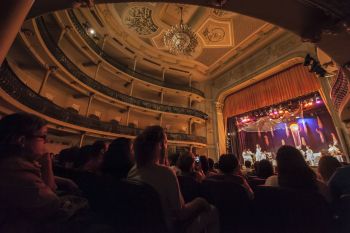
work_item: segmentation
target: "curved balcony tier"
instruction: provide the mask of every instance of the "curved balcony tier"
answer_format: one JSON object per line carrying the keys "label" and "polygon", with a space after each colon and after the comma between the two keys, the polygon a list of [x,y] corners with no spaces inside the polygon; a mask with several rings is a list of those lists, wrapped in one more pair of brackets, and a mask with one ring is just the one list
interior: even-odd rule
{"label": "curved balcony tier", "polygon": [[102,50],[90,36],[86,32],[86,31],[77,18],[73,11],[74,10],[67,10],[68,15],[70,19],[76,30],[93,51],[102,58],[117,69],[137,79],[142,80],[155,85],[162,87],[183,91],[188,92],[199,95],[204,98],[205,96],[203,92],[197,89],[192,87],[175,84],[165,82],[158,79],[149,74],[146,74],[135,71],[126,66],[122,64]]}
{"label": "curved balcony tier", "polygon": [[38,17],[36,20],[36,24],[38,28],[40,34],[47,48],[50,52],[61,65],[76,78],[81,82],[93,89],[105,95],[125,103],[136,107],[140,107],[161,112],[167,112],[177,114],[187,115],[200,118],[201,119],[206,120],[208,119],[208,115],[200,111],[193,109],[181,107],[166,105],[143,100],[138,98],[132,97],[125,94],[119,92],[99,82],[88,76],[77,67],[64,53],[56,44],[49,33],[42,17]]}
{"label": "curved balcony tier", "polygon": [[[39,95],[22,82],[11,69],[7,62],[4,62],[0,70],[0,86],[7,94],[20,103],[35,111],[58,121],[94,130],[121,135],[136,136],[142,132],[142,129],[130,127],[113,123],[113,121],[109,122],[100,121],[100,120],[83,116],[68,110],[55,104],[49,100]],[[186,142],[189,144],[195,144],[205,146],[206,144],[206,138],[198,136],[178,133],[167,133],[169,141],[176,142]]]}

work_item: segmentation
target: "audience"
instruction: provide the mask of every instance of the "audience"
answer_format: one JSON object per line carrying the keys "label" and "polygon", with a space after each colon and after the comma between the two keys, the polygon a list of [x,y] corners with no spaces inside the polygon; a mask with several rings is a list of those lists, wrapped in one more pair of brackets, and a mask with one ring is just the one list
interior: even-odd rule
{"label": "audience", "polygon": [[127,178],[128,173],[134,164],[133,145],[131,139],[121,137],[113,140],[105,154],[101,167],[101,173],[105,175],[109,175],[118,180]]}
{"label": "audience", "polygon": [[338,168],[335,172],[330,178],[328,182],[328,185],[330,189],[333,198],[337,199],[344,195],[350,195],[350,166],[343,166],[345,167]]}
{"label": "audience", "polygon": [[211,173],[217,174],[218,172],[214,167],[215,162],[214,161],[212,158],[208,158],[208,162],[209,170],[207,170]]}
{"label": "audience", "polygon": [[176,176],[172,169],[164,165],[160,164],[160,160],[166,157],[167,145],[167,138],[163,129],[159,126],[153,126],[145,129],[143,133],[136,138],[134,144],[136,166],[131,169],[127,179],[142,181],[152,186],[158,193],[160,197],[167,225],[171,231],[175,231],[176,223],[180,221],[192,221],[187,228],[187,232],[203,232],[204,230],[207,232],[219,232],[219,225],[218,214],[215,208],[207,203],[204,199],[198,198],[194,199],[192,202],[185,204],[182,196]]}
{"label": "audience", "polygon": [[317,177],[315,173],[307,164],[303,156],[299,150],[291,146],[286,145],[279,148],[276,158],[277,164],[277,176],[275,175],[271,176],[267,179],[265,184],[269,186],[278,186],[297,190],[311,192],[318,192],[321,194],[329,201],[331,200],[329,191],[326,185],[321,182],[317,180]]}
{"label": "audience", "polygon": [[179,169],[180,170],[178,174],[177,175],[189,177],[191,177],[197,181],[197,182],[201,182],[204,178],[204,176],[200,173],[196,171],[195,170],[195,158],[194,154],[190,152],[187,152],[180,155],[178,160],[177,162],[177,166]]}
{"label": "audience", "polygon": [[[103,141],[97,141],[93,144],[84,146],[80,148],[74,147],[62,150],[57,157],[58,165],[65,170],[81,173],[81,170],[104,175],[100,176],[92,175],[101,178],[111,177],[116,180],[128,179],[134,180],[148,184],[158,193],[166,224],[170,232],[184,231],[189,232],[220,232],[220,223],[217,210],[204,199],[199,197],[205,183],[197,183],[197,195],[186,199],[186,203],[181,192],[178,181],[190,177],[199,182],[207,177],[208,181],[224,181],[236,183],[244,187],[250,199],[254,199],[254,194],[249,184],[241,174],[237,157],[233,154],[225,154],[219,157],[219,162],[215,165],[212,159],[201,155],[196,165],[194,153],[189,152],[172,154],[168,161],[167,150],[167,137],[162,127],[158,126],[147,127],[134,141],[126,138],[120,138],[113,140],[109,146]],[[17,113],[0,119],[0,232],[39,232],[35,230],[51,232],[52,226],[57,226],[57,222],[62,225],[73,215],[66,210],[67,205],[72,199],[65,199],[56,195],[57,187],[67,187],[71,190],[78,190],[76,184],[70,180],[54,176],[52,158],[45,148],[47,133],[47,127],[45,121],[33,115],[24,113]],[[245,161],[245,173],[248,177],[254,189],[254,179],[264,182],[266,178],[265,185],[283,187],[303,192],[319,192],[329,201],[331,200],[329,191],[325,183],[329,186],[332,196],[336,201],[343,195],[350,195],[350,166],[342,167],[336,158],[329,156],[324,156],[320,158],[318,170],[323,182],[318,181],[315,172],[308,166],[299,150],[291,146],[282,146],[278,151],[276,156],[277,166],[275,176],[272,164],[266,159],[254,163],[255,174],[250,161]],[[188,188],[193,191],[193,186],[191,182]],[[220,171],[215,171],[214,166]]]}
{"label": "audience", "polygon": [[175,174],[178,174],[176,175],[180,174],[181,171],[180,170],[177,165],[178,160],[181,154],[182,153],[173,153],[169,155],[168,158],[170,167],[174,170]]}
{"label": "audience", "polygon": [[251,188],[245,178],[239,175],[239,164],[237,159],[235,155],[233,154],[224,154],[220,156],[219,161],[219,170],[220,170],[222,174],[218,175],[211,176],[210,178],[212,179],[228,181],[236,183],[243,186],[246,190],[248,194],[248,196],[252,199],[254,195],[254,194]]}
{"label": "audience", "polygon": [[18,113],[7,116],[0,120],[0,204],[1,208],[0,221],[0,232],[28,232],[31,227],[36,224],[43,226],[60,213],[60,203],[59,198],[55,195],[56,186],[52,168],[52,163],[51,158],[47,152],[45,147],[47,134],[47,127],[45,121],[33,115],[24,113]]}
{"label": "audience", "polygon": [[337,168],[341,167],[341,164],[335,157],[331,156],[322,156],[319,161],[318,166],[318,171],[322,179],[325,183],[327,183],[329,179],[337,169]]}
{"label": "audience", "polygon": [[272,163],[268,160],[266,159],[264,159],[260,161],[259,162],[257,165],[257,169],[256,173],[257,177],[262,179],[266,179],[274,174]]}

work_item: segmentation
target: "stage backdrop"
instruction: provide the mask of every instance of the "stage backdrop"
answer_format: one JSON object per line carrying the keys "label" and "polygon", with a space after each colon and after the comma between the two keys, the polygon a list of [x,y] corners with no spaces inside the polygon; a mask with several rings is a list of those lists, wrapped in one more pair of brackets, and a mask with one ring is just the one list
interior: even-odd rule
{"label": "stage backdrop", "polygon": [[[241,155],[243,149],[249,149],[255,153],[256,144],[260,145],[263,151],[267,151],[275,153],[282,144],[282,139],[286,145],[291,145],[295,146],[300,142],[305,150],[305,145],[309,145],[314,152],[327,151],[328,149],[328,145],[333,143],[338,140],[336,135],[336,131],[331,118],[324,105],[321,107],[304,112],[304,118],[299,118],[287,123],[279,123],[274,126],[273,130],[265,131],[248,132],[240,129],[236,130],[236,118],[234,117],[229,118],[227,123],[228,129],[228,138],[227,147],[228,151]],[[290,126],[293,124],[292,128],[296,129],[299,134],[300,141],[293,139],[293,133]],[[238,139],[239,143],[238,148],[233,141]],[[296,133],[294,129],[294,134]]]}

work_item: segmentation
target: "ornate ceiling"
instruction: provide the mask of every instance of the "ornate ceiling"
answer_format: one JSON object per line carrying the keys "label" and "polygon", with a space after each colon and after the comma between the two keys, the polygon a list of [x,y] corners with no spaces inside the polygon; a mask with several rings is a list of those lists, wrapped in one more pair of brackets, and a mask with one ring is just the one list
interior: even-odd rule
{"label": "ornate ceiling", "polygon": [[[102,32],[127,43],[129,47],[136,51],[148,59],[150,59],[164,67],[174,66],[179,69],[188,71],[196,77],[198,81],[214,78],[233,66],[253,52],[265,45],[281,34],[283,30],[266,22],[246,16],[218,9],[204,7],[192,5],[184,5],[165,3],[158,3],[141,2],[137,3],[102,4],[96,5],[94,11],[101,22],[103,26]],[[198,40],[198,44],[192,56],[177,55],[177,56],[170,54],[164,44],[163,37],[167,30],[179,23],[180,19],[180,6],[183,7],[183,21],[190,26],[197,36]],[[90,13],[88,9],[79,9],[86,19]],[[100,26],[96,23],[93,27]]]}

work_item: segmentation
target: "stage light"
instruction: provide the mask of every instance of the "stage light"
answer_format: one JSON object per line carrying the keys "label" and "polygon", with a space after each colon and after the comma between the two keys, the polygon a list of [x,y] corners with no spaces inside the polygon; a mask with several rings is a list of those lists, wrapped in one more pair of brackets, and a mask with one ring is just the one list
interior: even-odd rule
{"label": "stage light", "polygon": [[316,104],[320,104],[322,102],[320,98],[321,97],[316,97],[315,100]]}
{"label": "stage light", "polygon": [[299,127],[298,124],[293,123],[293,124],[290,125],[291,132],[292,131],[299,131]]}

